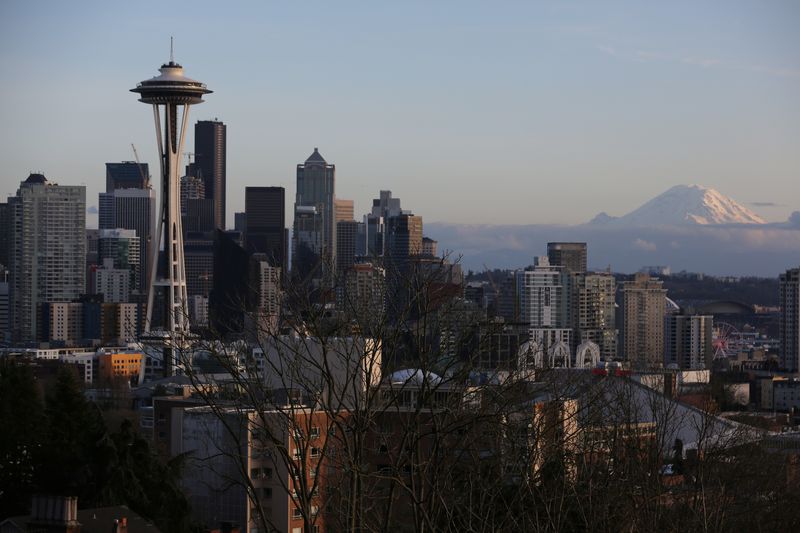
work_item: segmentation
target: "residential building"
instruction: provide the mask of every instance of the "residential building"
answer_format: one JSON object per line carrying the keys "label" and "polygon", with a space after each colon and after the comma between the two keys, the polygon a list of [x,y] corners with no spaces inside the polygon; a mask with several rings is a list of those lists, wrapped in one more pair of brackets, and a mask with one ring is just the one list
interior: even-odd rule
{"label": "residential building", "polygon": [[437,254],[437,247],[438,243],[437,241],[427,237],[423,237],[422,244],[422,255],[435,257]]}
{"label": "residential building", "polygon": [[580,344],[587,342],[594,342],[600,350],[600,358],[604,361],[612,361],[617,355],[616,306],[615,302],[616,282],[611,273],[597,273],[575,272],[565,274],[564,278],[567,282],[569,294],[567,313],[569,317],[569,327],[573,329],[572,344],[571,349],[575,352]]}
{"label": "residential building", "polygon": [[105,258],[101,267],[96,269],[93,273],[94,281],[93,294],[102,295],[105,302],[119,303],[124,302],[129,302],[131,293],[131,270],[123,268],[115,268],[113,258]]}
{"label": "residential building", "polygon": [[664,318],[664,365],[671,365],[684,370],[694,370],[710,368],[712,359],[714,355],[712,346],[713,316],[709,315],[666,314]]}
{"label": "residential building", "polygon": [[800,268],[790,269],[780,275],[779,303],[780,307],[779,335],[781,348],[780,357],[781,367],[788,372],[800,372]]}
{"label": "residential building", "polygon": [[7,268],[10,263],[10,254],[12,238],[11,209],[8,203],[0,203],[0,264]]}
{"label": "residential building", "polygon": [[385,309],[386,283],[386,274],[384,269],[371,263],[355,263],[345,274],[344,289],[338,295],[338,306],[346,312],[352,313],[363,320],[373,316],[380,321]]}
{"label": "residential building", "polygon": [[562,267],[551,265],[547,257],[536,257],[534,267],[516,272],[516,284],[520,310],[520,321],[530,324],[530,328],[568,328],[565,311],[566,302],[562,278]]}
{"label": "residential building", "polygon": [[11,282],[12,338],[19,341],[34,341],[39,331],[39,319],[42,305],[50,302],[69,301],[77,298],[85,290],[86,264],[86,237],[85,233],[86,191],[84,186],[61,186],[50,182],[41,174],[31,174],[20,186],[15,196],[9,199],[14,230],[10,264]]}
{"label": "residential building", "polygon": [[645,273],[637,273],[632,281],[623,282],[619,293],[620,305],[619,309],[622,340],[619,347],[622,359],[629,362],[634,369],[651,369],[663,366],[664,343],[664,318],[666,311],[666,292],[661,281],[651,277]]}

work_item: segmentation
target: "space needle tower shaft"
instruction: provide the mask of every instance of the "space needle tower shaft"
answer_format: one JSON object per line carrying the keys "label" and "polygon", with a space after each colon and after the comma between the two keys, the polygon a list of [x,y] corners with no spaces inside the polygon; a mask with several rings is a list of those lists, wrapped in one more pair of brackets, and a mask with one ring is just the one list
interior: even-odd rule
{"label": "space needle tower shaft", "polygon": [[[204,84],[186,77],[181,66],[170,56],[170,61],[159,68],[160,75],[140,83],[131,91],[139,94],[141,102],[152,105],[154,115],[162,181],[156,234],[152,252],[146,316],[144,327],[146,334],[158,328],[167,334],[180,336],[189,332],[188,311],[188,302],[180,208],[179,174],[190,106],[202,102],[202,96],[211,92]],[[154,305],[163,305],[161,313],[154,313]],[[154,319],[159,315],[161,324],[156,324]],[[163,253],[158,253],[163,238]]]}

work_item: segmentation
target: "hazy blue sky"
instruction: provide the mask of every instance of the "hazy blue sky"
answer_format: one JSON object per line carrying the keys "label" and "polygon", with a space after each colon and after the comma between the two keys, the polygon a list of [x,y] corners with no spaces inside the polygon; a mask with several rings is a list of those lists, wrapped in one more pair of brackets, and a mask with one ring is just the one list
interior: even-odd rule
{"label": "hazy blue sky", "polygon": [[175,35],[175,55],[189,76],[205,82],[215,92],[192,111],[192,119],[218,118],[228,125],[228,213],[242,209],[245,185],[283,185],[294,200],[294,169],[316,146],[337,168],[337,196],[356,200],[356,213],[363,213],[380,188],[390,189],[426,221],[489,223],[573,223],[588,220],[601,210],[620,215],[677,183],[699,183],[715,187],[771,220],[784,219],[800,205],[800,1],[706,2],[220,2],[105,2],[0,2],[0,161],[0,194],[11,194],[32,169],[58,182],[87,184],[89,205],[95,205],[104,181],[104,162],[132,159],[131,141],[154,170],[155,148],[152,113],[127,90],[154,74],[168,56],[170,35]]}

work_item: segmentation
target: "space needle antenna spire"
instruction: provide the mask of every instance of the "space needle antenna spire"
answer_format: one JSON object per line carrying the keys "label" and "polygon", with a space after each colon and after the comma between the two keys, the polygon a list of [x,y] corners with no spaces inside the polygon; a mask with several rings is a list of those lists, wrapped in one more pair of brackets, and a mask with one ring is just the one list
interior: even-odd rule
{"label": "space needle antenna spire", "polygon": [[174,63],[173,43],[173,38],[174,37],[170,36],[170,63]]}
{"label": "space needle antenna spire", "polygon": [[[144,326],[145,335],[167,339],[174,344],[175,340],[186,339],[189,333],[188,304],[182,229],[181,225],[179,179],[190,105],[202,103],[204,95],[212,92],[203,83],[186,77],[182,66],[174,62],[172,36],[170,42],[170,62],[161,66],[158,76],[141,82],[130,91],[140,94],[139,101],[153,106],[161,174],[159,211],[152,251],[146,315]],[[167,375],[173,373],[171,347],[164,342],[164,370]]]}

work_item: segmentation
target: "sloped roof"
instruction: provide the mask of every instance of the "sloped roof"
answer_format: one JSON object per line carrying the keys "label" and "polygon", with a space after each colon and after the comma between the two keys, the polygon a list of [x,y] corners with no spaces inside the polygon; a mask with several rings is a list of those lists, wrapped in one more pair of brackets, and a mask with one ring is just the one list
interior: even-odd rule
{"label": "sloped roof", "polygon": [[319,152],[317,147],[315,147],[313,153],[307,158],[305,162],[308,163],[326,163],[326,161],[321,155]]}

